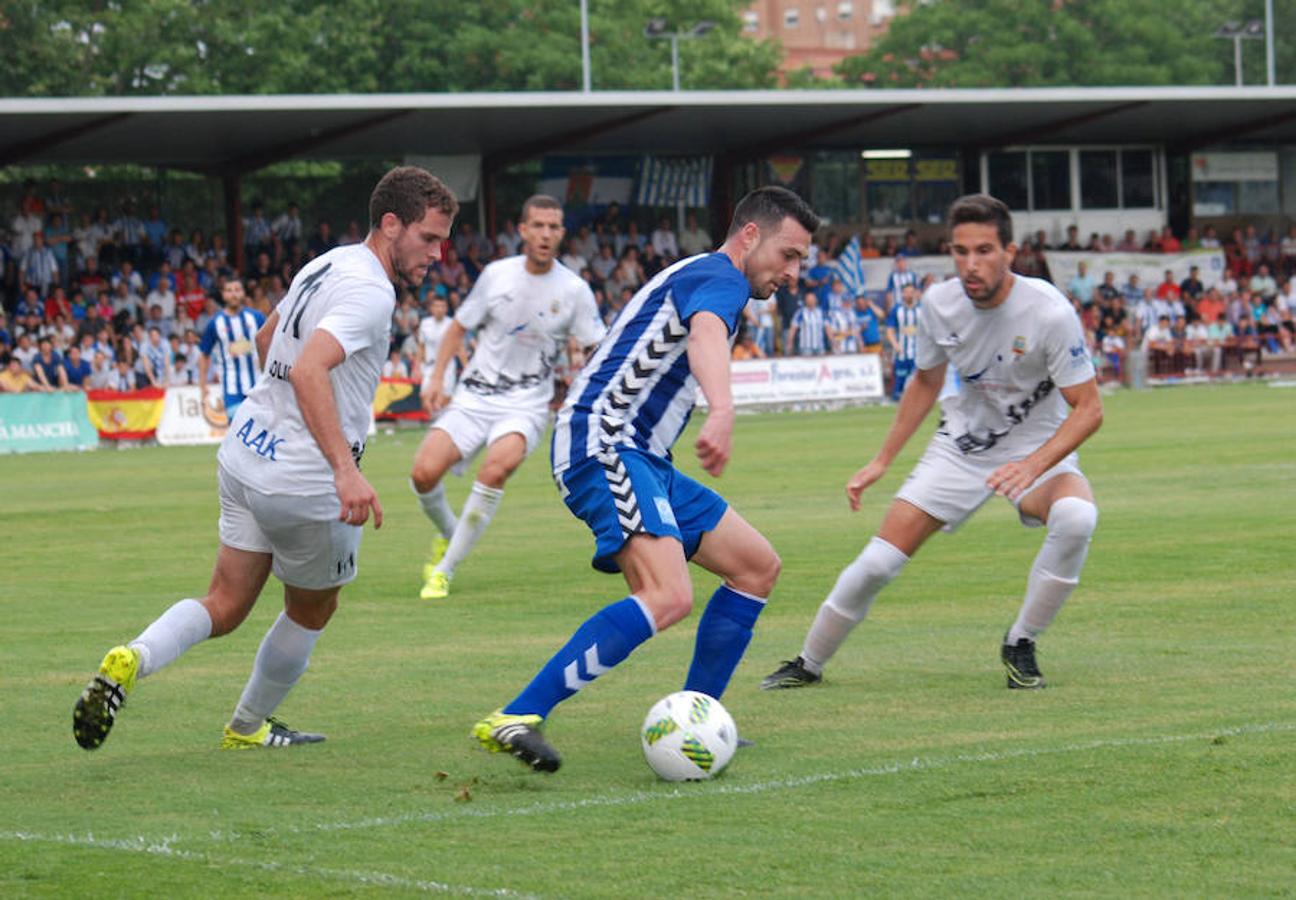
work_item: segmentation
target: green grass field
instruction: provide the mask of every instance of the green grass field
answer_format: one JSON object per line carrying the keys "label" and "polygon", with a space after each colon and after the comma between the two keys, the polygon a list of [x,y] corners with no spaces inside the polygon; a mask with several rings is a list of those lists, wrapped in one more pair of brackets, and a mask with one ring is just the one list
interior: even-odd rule
{"label": "green grass field", "polygon": [[[136,689],[108,743],[94,754],[77,748],[70,733],[71,705],[107,647],[132,637],[174,600],[204,593],[215,549],[214,448],[156,448],[0,459],[0,495],[8,525],[0,553],[3,654],[0,786],[0,896],[393,896],[446,893],[571,897],[708,896],[1292,896],[1296,889],[1296,549],[1296,391],[1249,384],[1119,393],[1106,399],[1106,425],[1081,453],[1102,513],[1082,585],[1040,646],[1047,691],[1007,692],[996,654],[1043,532],[1020,528],[1008,504],[994,500],[958,534],[936,537],[885,592],[814,690],[760,693],[759,678],[798,650],[807,625],[840,568],[860,550],[922,445],[917,439],[855,516],[848,511],[841,486],[881,440],[892,409],[740,417],[734,459],[718,487],[781,551],[784,575],[724,702],[754,741],[715,782],[667,785],[643,764],[636,733],[648,706],[681,685],[691,650],[694,617],[648,643],[616,671],[556,710],[546,732],[565,757],[562,771],[547,777],[475,748],[467,733],[473,721],[511,697],[582,619],[622,593],[622,582],[589,569],[590,536],[560,503],[539,453],[515,477],[493,526],[441,604],[418,601],[418,569],[430,531],[405,482],[418,431],[376,436],[364,461],[388,511],[384,529],[366,534],[360,572],[281,715],[295,726],[328,733],[327,744],[284,752],[222,754],[216,748],[262,634],[281,606],[275,581],[242,629],[192,652]],[[689,451],[696,423],[680,445],[684,468],[697,472]],[[713,578],[696,571],[699,602],[711,593]]]}

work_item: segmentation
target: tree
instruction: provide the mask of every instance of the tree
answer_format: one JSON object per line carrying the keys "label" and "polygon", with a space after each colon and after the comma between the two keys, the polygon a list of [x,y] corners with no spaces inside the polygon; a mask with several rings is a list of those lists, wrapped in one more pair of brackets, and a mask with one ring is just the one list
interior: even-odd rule
{"label": "tree", "polygon": [[[579,0],[497,0],[479,4],[434,0],[192,0],[81,0],[13,0],[0,9],[0,92],[12,96],[171,94],[244,94],[443,91],[572,90],[582,87]],[[680,43],[682,85],[691,88],[773,87],[781,52],[774,42],[754,42],[742,37],[739,13],[746,0],[590,0],[592,75],[595,89],[668,89],[672,83],[668,43],[648,40],[642,30],[649,19],[662,16],[681,30],[708,19],[717,27],[702,39]]]}
{"label": "tree", "polygon": [[[1170,12],[1163,0],[938,0],[908,4],[908,10],[894,19],[886,36],[869,52],[843,60],[834,70],[850,85],[884,87],[1004,87],[1232,84],[1231,46],[1211,36],[1224,20],[1244,18],[1243,10],[1263,5],[1263,0],[1179,0]],[[1276,0],[1279,7],[1291,7],[1286,22],[1296,21],[1296,0]],[[1277,14],[1275,31],[1281,33],[1283,17]],[[1296,51],[1285,48],[1286,57],[1296,61]]]}

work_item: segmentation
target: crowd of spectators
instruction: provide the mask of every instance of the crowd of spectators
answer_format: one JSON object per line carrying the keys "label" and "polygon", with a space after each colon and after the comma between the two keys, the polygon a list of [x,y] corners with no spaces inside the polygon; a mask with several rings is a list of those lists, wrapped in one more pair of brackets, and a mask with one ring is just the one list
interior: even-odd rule
{"label": "crowd of spectators", "polygon": [[[51,181],[44,191],[27,182],[10,219],[0,222],[0,291],[0,391],[122,389],[197,383],[201,332],[218,309],[222,286],[229,278],[244,278],[249,305],[268,316],[303,263],[335,246],[364,239],[359,222],[349,222],[338,237],[328,220],[307,225],[295,203],[272,213],[256,202],[243,222],[244,252],[235,255],[218,229],[175,227],[153,206],[141,212],[131,200],[92,210],[79,208],[58,181]],[[1124,377],[1127,352],[1136,346],[1170,354],[1203,370],[1218,370],[1232,349],[1254,345],[1275,352],[1292,350],[1296,305],[1296,231],[1294,224],[1282,238],[1240,228],[1222,242],[1211,227],[1177,238],[1168,227],[1139,241],[1131,229],[1120,239],[1094,234],[1083,242],[1075,225],[1054,245],[1042,231],[1021,241],[1015,271],[1049,279],[1046,250],[1163,252],[1218,248],[1224,253],[1228,271],[1220,283],[1206,291],[1197,274],[1144,287],[1135,276],[1118,285],[1111,272],[1090,273],[1084,268],[1064,286],[1086,328],[1096,362],[1111,376]],[[853,236],[839,233],[819,236],[796,284],[748,305],[734,349],[735,359],[881,351],[891,364],[912,353],[913,310],[933,276],[910,271],[911,257],[949,252],[943,241],[928,246],[912,230],[903,236],[857,235],[860,259],[891,259],[887,282],[849,290],[837,260]],[[642,284],[679,258],[712,249],[718,241],[691,212],[677,234],[671,218],[610,204],[598,217],[569,229],[559,260],[589,282],[604,320],[611,322]],[[418,340],[419,324],[442,299],[451,316],[489,260],[518,253],[522,237],[511,219],[491,238],[467,222],[458,224],[442,258],[417,290],[400,292],[393,321],[393,342],[384,375],[420,379],[426,361]]]}

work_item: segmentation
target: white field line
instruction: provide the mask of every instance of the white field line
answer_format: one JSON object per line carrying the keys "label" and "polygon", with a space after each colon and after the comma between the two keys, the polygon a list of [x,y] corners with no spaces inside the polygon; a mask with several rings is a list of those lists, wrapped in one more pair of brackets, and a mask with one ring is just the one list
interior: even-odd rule
{"label": "white field line", "polygon": [[[1212,740],[1216,738],[1278,732],[1296,731],[1296,722],[1270,722],[1224,728],[1202,733],[1091,740],[1052,748],[1025,748],[941,757],[916,757],[872,767],[783,778],[751,783],[700,782],[669,789],[597,796],[569,801],[549,801],[520,806],[474,807],[460,804],[451,810],[420,812],[287,828],[283,832],[296,834],[347,831],[454,820],[541,815],[594,808],[617,807],[664,801],[692,799],[714,795],[746,795],[793,789],[822,784],[949,768],[961,765],[998,762],[1024,758]],[[211,838],[217,840],[238,840],[242,835],[228,832],[211,832]],[[273,828],[258,833],[273,833]]]}
{"label": "white field line", "polygon": [[448,884],[431,880],[413,879],[381,872],[326,868],[214,856],[201,852],[182,850],[171,845],[184,839],[177,835],[156,839],[141,837],[122,839],[99,838],[89,833],[82,835],[46,835],[24,832],[0,831],[0,841],[59,844],[97,849],[141,853],[223,867],[242,867],[272,872],[294,874],[314,879],[339,881],[373,887],[386,887],[426,893],[516,898],[533,897],[507,889],[490,889]]}

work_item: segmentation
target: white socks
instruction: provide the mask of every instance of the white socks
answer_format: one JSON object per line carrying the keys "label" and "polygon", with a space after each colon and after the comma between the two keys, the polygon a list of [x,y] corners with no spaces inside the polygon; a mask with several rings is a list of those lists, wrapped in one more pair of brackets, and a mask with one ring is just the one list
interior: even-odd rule
{"label": "white socks", "polygon": [[140,651],[142,659],[138,678],[148,676],[173,662],[190,647],[208,638],[211,634],[212,624],[210,616],[202,603],[194,599],[184,599],[174,604],[140,634],[129,646]]}
{"label": "white socks", "polygon": [[463,508],[458,524],[454,528],[445,556],[435,568],[449,577],[453,577],[455,567],[465,559],[486,529],[494,515],[504,493],[502,489],[492,488],[475,481]]}
{"label": "white socks", "polygon": [[891,544],[878,537],[873,537],[856,559],[841,572],[832,590],[822,605],[806,638],[801,655],[807,669],[817,675],[839,648],[854,627],[865,618],[877,593],[899,573],[909,558]]}
{"label": "white socks", "polygon": [[1014,645],[1022,638],[1033,640],[1047,628],[1077,585],[1097,519],[1097,509],[1093,503],[1078,497],[1064,497],[1054,502],[1049,511],[1047,525],[1047,535],[1030,571],[1025,597],[1018,618],[1009,631],[1006,642]]}
{"label": "white socks", "polygon": [[456,518],[446,499],[444,483],[440,482],[428,492],[420,493],[411,479],[410,485],[427,517],[433,522],[445,538],[451,537],[456,529]]}
{"label": "white socks", "polygon": [[267,718],[279,705],[307,668],[311,653],[322,631],[305,628],[293,621],[282,611],[278,618],[265,635],[257,654],[251,676],[244,689],[230,723],[231,729],[240,734],[249,735],[259,729]]}

